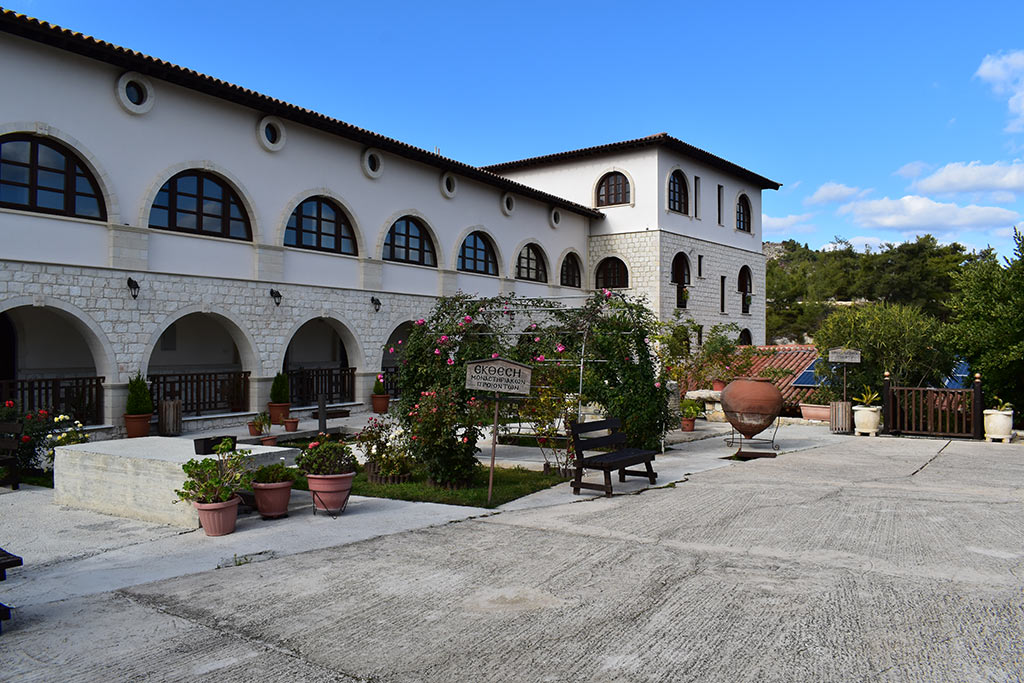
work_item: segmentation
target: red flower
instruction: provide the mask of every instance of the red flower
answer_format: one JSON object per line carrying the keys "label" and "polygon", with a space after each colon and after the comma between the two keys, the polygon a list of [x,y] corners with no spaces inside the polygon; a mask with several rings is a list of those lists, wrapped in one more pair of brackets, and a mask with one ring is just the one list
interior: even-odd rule
{"label": "red flower", "polygon": [[14,406],[14,402],[11,400],[7,400],[4,405],[8,408],[13,408]]}
{"label": "red flower", "polygon": [[30,441],[31,441],[31,437],[27,435],[23,435],[21,438],[22,442],[27,443]]}
{"label": "red flower", "polygon": [[44,409],[41,409],[38,411],[40,416],[46,416],[48,415],[48,411]]}
{"label": "red flower", "polygon": [[28,420],[32,420],[33,418],[32,414],[30,413],[28,414],[26,414],[25,419]]}

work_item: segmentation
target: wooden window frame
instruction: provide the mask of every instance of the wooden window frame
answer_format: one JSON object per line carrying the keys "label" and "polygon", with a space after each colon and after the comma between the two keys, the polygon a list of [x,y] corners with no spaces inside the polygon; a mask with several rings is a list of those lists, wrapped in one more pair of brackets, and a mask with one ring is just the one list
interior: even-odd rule
{"label": "wooden window frame", "polygon": [[596,198],[596,207],[630,204],[631,190],[629,181],[623,172],[613,171],[604,175],[598,183]]}
{"label": "wooden window frame", "polygon": [[542,251],[538,245],[534,244],[527,244],[520,252],[517,258],[516,279],[542,283],[547,283],[548,279],[546,264]]}
{"label": "wooden window frame", "polygon": [[[324,196],[312,196],[303,200],[295,207],[286,224],[284,246],[319,251],[356,256],[358,255],[358,247],[352,227],[347,215],[333,200]],[[304,232],[315,234],[316,243],[308,246],[302,238]],[[334,248],[323,246],[323,239],[325,235],[334,236]],[[314,220],[314,230],[307,230],[301,222],[304,217]],[[303,207],[314,202],[315,213],[311,215],[303,212]],[[323,216],[325,206],[334,212],[335,216],[333,220]],[[329,223],[335,224],[333,232],[324,231],[324,226]],[[295,243],[288,244],[288,234],[293,232]],[[351,244],[351,248],[345,249],[346,241]]]}
{"label": "wooden window frame", "polygon": [[[189,169],[173,175],[161,187],[151,205],[148,225],[152,229],[211,237],[218,237],[240,241],[252,241],[252,229],[250,219],[239,194],[221,177],[213,173],[199,169]],[[196,189],[195,194],[180,189],[180,183],[188,177],[194,177],[196,181]],[[196,227],[181,226],[177,223],[179,214],[196,216]],[[153,224],[153,210],[165,210],[167,215],[167,225]],[[205,196],[205,186],[208,181],[219,187],[221,198]],[[242,222],[245,232],[244,236],[230,234],[232,220]],[[221,206],[221,213],[219,217],[214,213],[205,210],[207,201],[215,202]],[[195,198],[195,209],[185,208],[181,201],[182,197]],[[203,229],[209,217],[211,224],[219,223],[219,230],[215,231]],[[160,205],[161,195],[166,191],[166,205]],[[232,216],[232,207],[237,207],[238,216]]]}
{"label": "wooden window frame", "polygon": [[[9,187],[24,188],[28,196],[28,202],[0,201],[0,207],[37,213],[57,215],[90,220],[107,221],[107,213],[104,198],[96,178],[78,154],[68,146],[52,138],[22,133],[0,136],[0,147],[6,143],[29,142],[29,157],[27,162],[0,159],[0,183]],[[46,147],[64,157],[63,168],[41,165],[39,159],[39,147]],[[57,208],[41,205],[39,199],[41,191],[61,195],[63,207]],[[40,184],[40,172],[61,175],[63,187],[59,189]],[[79,197],[95,200],[97,215],[77,212],[76,201]],[[3,167],[27,170],[28,178],[27,183],[12,178],[16,175]],[[87,183],[90,191],[80,189],[79,179]]]}
{"label": "wooden window frame", "polygon": [[[417,219],[411,216],[403,216],[394,222],[388,232],[383,246],[382,259],[387,261],[432,267],[436,267],[437,263],[435,247],[425,226]],[[403,249],[407,255],[403,258],[397,257],[394,252],[398,249]],[[410,237],[418,240],[418,246],[414,248],[409,246]],[[411,234],[410,228],[415,229],[416,235]],[[403,244],[396,244],[400,237]],[[415,258],[409,255],[414,252]]]}
{"label": "wooden window frame", "polygon": [[498,276],[498,267],[496,254],[491,239],[481,231],[473,231],[462,242],[457,263],[457,270],[472,273],[491,276]]}
{"label": "wooden window frame", "polygon": [[624,289],[629,287],[629,279],[628,268],[622,260],[616,257],[606,257],[599,264],[596,270],[595,284],[598,289]]}
{"label": "wooden window frame", "polygon": [[561,286],[580,288],[582,287],[582,270],[578,259],[575,254],[569,253],[563,260],[560,270],[560,282]]}
{"label": "wooden window frame", "polygon": [[686,215],[689,213],[689,194],[685,175],[678,169],[670,173],[668,189],[668,210]]}
{"label": "wooden window frame", "polygon": [[737,201],[736,208],[736,229],[748,233],[752,233],[752,209],[749,200],[745,194],[741,194]]}

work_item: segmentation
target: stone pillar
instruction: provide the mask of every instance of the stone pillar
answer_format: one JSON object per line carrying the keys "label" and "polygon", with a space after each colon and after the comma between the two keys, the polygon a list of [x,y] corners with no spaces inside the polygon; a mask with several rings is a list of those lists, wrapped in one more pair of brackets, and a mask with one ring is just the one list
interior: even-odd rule
{"label": "stone pillar", "polygon": [[103,414],[102,419],[104,424],[123,427],[124,423],[123,416],[125,412],[128,392],[127,387],[127,383],[117,383],[105,381],[103,385]]}
{"label": "stone pillar", "polygon": [[108,253],[109,263],[111,267],[132,271],[146,271],[148,267],[148,246],[149,230],[128,226],[110,225],[108,236]]}
{"label": "stone pillar", "polygon": [[267,410],[267,404],[270,399],[270,392],[274,377],[273,375],[261,377],[250,375],[250,383],[249,410],[253,412],[263,412]]}
{"label": "stone pillar", "polygon": [[383,265],[382,261],[369,258],[361,259],[360,281],[361,289],[369,291],[379,291],[382,287],[382,271]]}
{"label": "stone pillar", "polygon": [[378,368],[374,370],[357,370],[355,374],[354,387],[354,401],[358,403],[369,405],[373,387],[377,377],[380,372]]}

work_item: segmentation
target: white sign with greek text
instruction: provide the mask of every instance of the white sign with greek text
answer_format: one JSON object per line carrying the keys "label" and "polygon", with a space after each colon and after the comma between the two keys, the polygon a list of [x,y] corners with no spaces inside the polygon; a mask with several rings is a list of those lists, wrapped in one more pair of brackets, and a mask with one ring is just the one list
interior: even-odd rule
{"label": "white sign with greek text", "polygon": [[531,368],[526,365],[503,359],[498,358],[471,362],[466,365],[466,388],[476,390],[528,395],[531,387]]}
{"label": "white sign with greek text", "polygon": [[861,352],[859,349],[837,348],[833,348],[829,350],[829,357],[828,359],[830,363],[850,363],[857,364],[861,363]]}

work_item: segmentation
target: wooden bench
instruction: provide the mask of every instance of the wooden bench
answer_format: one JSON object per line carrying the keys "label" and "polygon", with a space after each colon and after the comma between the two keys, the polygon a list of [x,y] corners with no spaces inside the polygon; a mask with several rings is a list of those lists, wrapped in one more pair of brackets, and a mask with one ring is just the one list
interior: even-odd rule
{"label": "wooden bench", "polygon": [[[14,555],[0,548],[0,581],[6,580],[6,569],[21,566],[23,562],[22,558]],[[2,632],[2,621],[11,619],[11,609],[6,605],[0,602],[0,632]]]}
{"label": "wooden bench", "polygon": [[0,466],[6,470],[6,474],[0,476],[0,485],[10,485],[13,490],[18,490],[20,485],[20,476],[16,454],[20,445],[20,436],[24,427],[21,422],[0,422]]}
{"label": "wooden bench", "polygon": [[[571,431],[576,457],[575,466],[575,476],[572,482],[573,494],[579,494],[581,488],[602,491],[609,498],[612,494],[611,471],[618,470],[620,482],[626,482],[626,476],[646,476],[651,484],[655,484],[657,476],[652,467],[652,462],[655,458],[656,452],[625,447],[626,435],[621,430],[621,421],[615,417],[602,420],[572,424]],[[583,469],[596,469],[604,472],[604,485],[582,482]],[[610,431],[608,435],[584,439],[584,435],[605,430]],[[611,451],[603,451],[595,455],[586,456],[584,452],[611,447]],[[646,466],[646,471],[632,470],[626,468],[642,463]]]}

